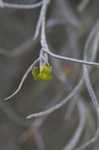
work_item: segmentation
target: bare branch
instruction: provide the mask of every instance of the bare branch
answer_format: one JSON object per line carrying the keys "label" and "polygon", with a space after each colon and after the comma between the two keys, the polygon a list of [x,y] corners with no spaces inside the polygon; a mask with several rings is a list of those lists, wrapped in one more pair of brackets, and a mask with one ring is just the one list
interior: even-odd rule
{"label": "bare branch", "polygon": [[82,12],[88,5],[90,1],[91,0],[82,0],[82,1],[78,6],[77,8],[79,12]]}
{"label": "bare branch", "polygon": [[68,61],[76,63],[88,65],[93,66],[98,68],[99,67],[99,63],[88,61],[84,60],[80,60],[68,57],[66,57],[55,54],[48,50],[44,49],[45,53],[46,52],[51,56],[57,59]]}
{"label": "bare branch", "polygon": [[[93,104],[96,111],[97,117],[97,129],[95,135],[86,143],[79,148],[76,149],[78,150],[82,150],[84,149],[91,144],[96,141],[99,136],[99,106],[98,101],[95,94],[93,89],[92,86],[89,75],[87,67],[84,65],[83,67],[83,71],[85,83],[87,88]],[[93,54],[91,59],[94,60],[96,56],[98,50],[99,36],[99,31],[96,35],[96,37],[94,41],[93,48]],[[84,59],[86,60],[88,59],[87,52],[90,40],[88,39],[85,46],[84,55]],[[90,38],[93,33],[94,33],[93,30],[94,32],[97,28],[96,27],[99,26],[99,22],[97,22],[96,26],[95,26],[89,37]]]}
{"label": "bare branch", "polygon": [[77,17],[72,10],[72,9],[69,4],[68,0],[60,0],[62,1],[58,0],[59,6],[62,16],[63,17],[64,17],[65,22],[70,24],[71,25],[72,25],[77,28],[80,27],[80,21]]}
{"label": "bare branch", "polygon": [[0,7],[3,8],[8,8],[21,9],[32,9],[40,7],[42,4],[42,2],[40,2],[33,4],[24,4],[26,5],[22,4],[15,4],[9,3],[2,1],[0,1]]}
{"label": "bare branch", "polygon": [[85,125],[86,119],[85,110],[85,106],[83,102],[79,99],[78,103],[77,104],[78,109],[79,113],[79,120],[80,118],[79,124],[73,136],[70,140],[68,144],[66,144],[66,146],[62,149],[65,150],[73,150],[77,144],[82,133]]}
{"label": "bare branch", "polygon": [[14,93],[13,93],[9,96],[3,99],[5,100],[5,101],[10,99],[14,96],[21,90],[22,86],[28,75],[36,64],[39,60],[39,58],[37,58],[29,67],[23,76],[20,83],[18,87],[15,91]]}
{"label": "bare branch", "polygon": [[54,106],[53,106],[50,108],[44,111],[32,114],[28,115],[27,118],[28,119],[36,117],[40,117],[51,113],[57,110],[66,104],[75,94],[79,91],[81,86],[83,82],[82,83],[83,79],[81,79],[77,86],[76,86],[66,98],[59,103]]}

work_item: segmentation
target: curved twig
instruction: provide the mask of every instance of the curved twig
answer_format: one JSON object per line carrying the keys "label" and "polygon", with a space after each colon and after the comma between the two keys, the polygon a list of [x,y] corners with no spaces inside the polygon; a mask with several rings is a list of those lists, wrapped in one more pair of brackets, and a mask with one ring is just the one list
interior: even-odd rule
{"label": "curved twig", "polygon": [[80,27],[80,21],[73,11],[72,10],[72,9],[69,4],[68,0],[60,0],[62,1],[58,0],[59,5],[62,16],[63,17],[64,17],[65,22],[70,24],[71,25],[72,25],[77,28]]}
{"label": "curved twig", "polygon": [[85,112],[85,107],[84,103],[80,100],[81,101],[78,101],[77,105],[79,113],[79,117],[80,119],[79,124],[72,138],[71,140],[70,138],[70,142],[67,144],[66,145],[63,149],[64,150],[73,150],[77,144],[82,133],[84,128],[86,119]]}
{"label": "curved twig", "polygon": [[40,2],[33,4],[15,4],[9,3],[2,1],[0,4],[1,9],[2,8],[6,8],[4,7],[8,8],[21,9],[32,9],[40,7],[42,4],[42,2]]}
{"label": "curved twig", "polygon": [[[87,88],[93,104],[96,111],[97,117],[97,129],[95,135],[86,143],[76,150],[83,150],[84,149],[91,144],[96,141],[96,140],[99,136],[99,104],[93,89],[92,86],[89,75],[87,67],[84,65],[83,67],[83,71],[85,82]],[[98,49],[99,32],[96,34],[98,34],[95,39],[94,55],[92,59],[95,59]],[[87,52],[86,51],[88,47],[89,42],[88,44],[87,42],[85,46],[84,59],[87,60],[88,59],[87,56]]]}
{"label": "curved twig", "polygon": [[5,100],[5,101],[10,99],[14,96],[21,90],[22,86],[28,75],[33,68],[39,60],[39,58],[37,58],[29,67],[22,78],[20,83],[17,89],[16,89],[14,93],[13,93],[9,96],[3,99]]}
{"label": "curved twig", "polygon": [[84,60],[80,60],[68,57],[66,57],[55,54],[48,50],[44,49],[45,53],[46,52],[51,56],[57,59],[68,61],[81,64],[90,65],[90,66],[99,67],[99,63],[88,61]]}
{"label": "curved twig", "polygon": [[51,113],[57,110],[66,104],[75,94],[79,91],[81,86],[83,82],[83,77],[78,84],[71,92],[66,98],[59,103],[54,106],[53,106],[50,108],[44,111],[43,111],[36,113],[31,114],[27,116],[27,120],[28,119],[36,117],[40,117]]}
{"label": "curved twig", "polygon": [[82,0],[82,1],[78,6],[77,8],[79,12],[81,12],[86,8],[90,1],[91,0]]}

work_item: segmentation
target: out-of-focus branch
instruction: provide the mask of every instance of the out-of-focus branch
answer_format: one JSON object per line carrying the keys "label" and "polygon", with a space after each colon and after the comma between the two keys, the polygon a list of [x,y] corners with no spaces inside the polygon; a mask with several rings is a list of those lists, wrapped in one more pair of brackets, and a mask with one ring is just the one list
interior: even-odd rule
{"label": "out-of-focus branch", "polygon": [[88,5],[90,1],[91,0],[82,0],[82,1],[78,6],[77,8],[79,12],[82,12]]}
{"label": "out-of-focus branch", "polygon": [[[73,135],[73,136],[70,140],[68,144],[66,144],[66,146],[62,149],[65,150],[73,150],[77,144],[82,133],[85,125],[86,119],[85,110],[85,106],[83,102],[82,100],[81,102],[80,98],[77,104],[77,106],[79,113],[79,121],[80,119],[79,124],[74,134]],[[79,98],[78,95],[77,98]]]}
{"label": "out-of-focus branch", "polygon": [[[89,93],[91,100],[93,104],[93,106],[95,109],[97,116],[97,129],[95,135],[87,142],[79,148],[76,150],[83,150],[84,149],[91,144],[96,141],[99,136],[99,104],[97,98],[93,89],[92,86],[88,71],[87,67],[85,66],[83,66],[83,71],[85,83]],[[94,54],[92,58],[94,60],[96,56],[98,49],[98,47],[99,43],[98,45],[99,41],[99,31],[96,35],[95,42],[93,49],[93,52]],[[87,50],[89,45],[89,41],[87,41],[85,46],[84,55],[84,59],[87,60],[88,58]],[[97,25],[99,26],[99,22]]]}
{"label": "out-of-focus branch", "polygon": [[36,113],[28,115],[27,118],[28,119],[36,117],[40,117],[51,113],[57,110],[66,104],[75,94],[79,91],[81,86],[83,82],[82,81],[84,80],[81,79],[77,86],[69,93],[71,94],[67,94],[69,95],[63,100],[59,103],[54,106],[53,106],[50,108],[44,111],[43,111]]}
{"label": "out-of-focus branch", "polygon": [[64,16],[64,20],[65,22],[70,24],[71,25],[72,25],[77,28],[80,26],[80,21],[77,17],[72,10],[72,9],[69,4],[68,0],[60,0],[62,1],[58,0],[59,6],[62,16],[63,18]]}
{"label": "out-of-focus branch", "polygon": [[3,8],[8,8],[21,9],[32,9],[40,7],[42,4],[42,2],[40,2],[33,4],[14,4],[5,2],[2,0],[0,2],[0,7]]}

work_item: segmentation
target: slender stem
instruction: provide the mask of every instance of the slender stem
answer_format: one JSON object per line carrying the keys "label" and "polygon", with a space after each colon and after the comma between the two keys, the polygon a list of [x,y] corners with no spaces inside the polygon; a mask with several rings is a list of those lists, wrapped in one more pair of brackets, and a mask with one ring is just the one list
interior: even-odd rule
{"label": "slender stem", "polygon": [[6,7],[7,8],[22,9],[32,9],[40,7],[42,4],[42,2],[34,3],[36,4],[15,4],[9,3],[2,1],[0,1],[0,7],[2,8]]}

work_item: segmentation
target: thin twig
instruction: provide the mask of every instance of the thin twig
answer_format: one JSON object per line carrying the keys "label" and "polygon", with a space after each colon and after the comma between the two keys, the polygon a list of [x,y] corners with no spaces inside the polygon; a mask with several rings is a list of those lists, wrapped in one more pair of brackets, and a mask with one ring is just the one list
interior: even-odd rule
{"label": "thin twig", "polygon": [[[83,67],[83,71],[85,82],[87,88],[93,104],[96,111],[97,117],[97,129],[95,135],[86,143],[77,149],[78,150],[83,150],[84,149],[91,144],[96,141],[99,136],[99,106],[98,101],[95,94],[93,89],[92,86],[89,75],[87,67],[84,65]],[[96,38],[95,37],[96,41],[95,39],[95,45],[94,43],[95,46],[93,50],[94,52],[94,57],[93,55],[92,59],[95,59],[98,49],[99,32],[98,31]],[[85,46],[84,57],[85,60],[89,59],[87,58],[87,54],[88,44],[90,43],[87,42]]]}
{"label": "thin twig", "polygon": [[89,65],[97,67],[99,67],[99,63],[93,62],[82,60],[80,60],[72,58],[62,56],[58,55],[57,55],[53,53],[49,50],[46,38],[45,27],[46,13],[46,9],[47,5],[45,8],[45,12],[44,10],[42,20],[41,35],[41,44],[44,51],[53,57],[61,60],[70,61],[76,63]]}
{"label": "thin twig", "polygon": [[82,81],[84,80],[81,79],[77,86],[76,86],[66,98],[59,103],[54,106],[53,106],[50,108],[44,111],[43,111],[36,113],[31,114],[27,116],[27,120],[28,119],[36,117],[40,117],[45,115],[50,114],[55,111],[57,110],[66,104],[75,94],[79,91],[81,86],[83,82]]}
{"label": "thin twig", "polygon": [[2,1],[0,3],[0,7],[3,8],[8,8],[21,9],[32,9],[40,7],[42,4],[42,2],[40,2],[33,4],[15,4],[9,3]]}
{"label": "thin twig", "polygon": [[78,6],[77,8],[79,12],[82,12],[88,5],[90,1],[91,0],[82,0],[82,1]]}
{"label": "thin twig", "polygon": [[39,60],[39,58],[37,58],[28,68],[21,80],[21,81],[18,87],[15,91],[14,93],[13,93],[9,96],[3,99],[6,101],[10,99],[14,96],[21,90],[22,86],[28,75],[31,71],[35,65],[36,65]]}
{"label": "thin twig", "polygon": [[85,111],[85,105],[84,104],[80,99],[77,104],[78,109],[79,113],[79,120],[80,118],[79,124],[72,138],[71,140],[70,138],[70,142],[67,144],[66,145],[63,149],[64,150],[73,150],[77,144],[82,133],[85,125],[86,118]]}
{"label": "thin twig", "polygon": [[71,25],[72,25],[77,28],[80,27],[80,21],[77,16],[76,16],[72,10],[72,9],[69,4],[68,0],[60,0],[62,1],[58,0],[59,6],[60,11],[62,15],[62,17],[64,17],[65,22]]}
{"label": "thin twig", "polygon": [[45,53],[46,52],[51,56],[57,59],[68,61],[76,63],[88,65],[93,66],[99,68],[99,63],[89,61],[76,59],[68,57],[62,56],[55,54],[48,50],[44,49]]}

